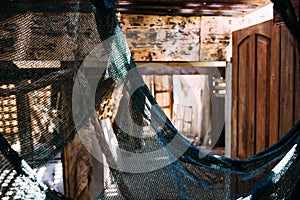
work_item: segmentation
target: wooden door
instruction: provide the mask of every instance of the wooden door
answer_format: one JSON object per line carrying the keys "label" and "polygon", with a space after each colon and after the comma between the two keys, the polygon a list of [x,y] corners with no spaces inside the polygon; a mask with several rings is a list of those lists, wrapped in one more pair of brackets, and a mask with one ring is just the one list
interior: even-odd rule
{"label": "wooden door", "polygon": [[288,132],[295,123],[300,120],[300,70],[299,53],[297,50],[297,45],[295,41],[284,24],[274,25],[272,20],[264,23],[240,30],[233,33],[233,52],[232,75],[232,117],[231,158],[245,159],[263,150],[277,141]]}
{"label": "wooden door", "polygon": [[170,75],[143,75],[144,80],[155,98],[157,102],[163,110],[168,118],[172,121],[173,107],[173,98],[172,93],[173,95],[172,86],[172,76]]}
{"label": "wooden door", "polygon": [[270,98],[272,94],[270,92],[272,79],[269,75],[272,70],[272,62],[271,58],[273,45],[272,41],[273,29],[272,21],[268,21],[251,27],[236,31],[233,34],[233,52],[232,75],[232,149],[232,158],[245,159],[263,150],[269,146],[270,128],[269,130],[270,114]]}

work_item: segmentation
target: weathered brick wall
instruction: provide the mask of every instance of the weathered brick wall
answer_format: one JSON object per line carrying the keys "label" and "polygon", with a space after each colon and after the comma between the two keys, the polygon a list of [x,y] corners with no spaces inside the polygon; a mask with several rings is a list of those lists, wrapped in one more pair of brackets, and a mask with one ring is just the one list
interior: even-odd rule
{"label": "weathered brick wall", "polygon": [[128,44],[135,60],[142,61],[150,60],[155,61],[199,61],[200,37],[200,17],[176,17],[166,16],[132,15],[122,15],[121,20],[122,28],[126,36]]}
{"label": "weathered brick wall", "polygon": [[228,60],[229,55],[231,51],[230,52],[231,45],[230,47],[231,37],[232,21],[235,20],[231,17],[202,17],[201,22],[201,35],[200,58],[201,61],[223,61]]}

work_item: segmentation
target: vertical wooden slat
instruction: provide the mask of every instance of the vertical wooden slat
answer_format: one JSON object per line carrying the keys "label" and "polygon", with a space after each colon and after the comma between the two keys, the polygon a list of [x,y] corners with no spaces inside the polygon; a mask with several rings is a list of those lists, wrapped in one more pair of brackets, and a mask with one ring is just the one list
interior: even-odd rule
{"label": "vertical wooden slat", "polygon": [[269,107],[269,78],[268,74],[269,74],[268,68],[269,66],[270,39],[260,35],[257,35],[256,40],[257,51],[256,54],[256,70],[257,68],[256,79],[257,88],[256,91],[256,115],[255,113],[256,119],[256,146],[255,153],[258,153],[268,147],[269,139],[269,134],[268,125],[269,117],[268,113]]}
{"label": "vertical wooden slat", "polygon": [[255,109],[255,62],[253,62],[255,54],[254,55],[255,50],[254,46],[255,42],[255,37],[256,36],[252,35],[241,44],[239,48],[239,56],[240,58],[238,62],[239,73],[238,90],[238,95],[239,99],[238,106],[238,146],[238,157],[243,159],[250,156],[254,154],[254,141],[255,119],[255,113],[253,112]]}
{"label": "vertical wooden slat", "polygon": [[294,41],[288,30],[285,26],[282,26],[281,33],[281,55],[280,60],[281,58],[280,87],[280,115],[279,136],[282,137],[293,125],[293,117],[294,109],[293,111],[294,103],[294,51],[293,47]]}
{"label": "vertical wooden slat", "polygon": [[[247,88],[247,83],[248,79],[247,72],[247,67],[244,67],[249,65],[249,58],[248,56],[243,59],[239,59],[238,64],[239,71],[238,76],[239,78],[237,83],[238,85],[238,93],[239,97],[238,102],[238,108],[237,106],[238,111],[237,115],[238,119],[237,128],[237,155],[239,158],[243,158],[246,153],[247,152],[244,152],[245,143],[247,139],[247,119],[247,90],[244,88]],[[247,44],[241,45],[241,46],[238,51],[239,57],[245,55],[245,52],[249,52],[250,45],[248,40]],[[244,120],[239,120],[239,119],[243,119]]]}
{"label": "vertical wooden slat", "polygon": [[239,32],[233,32],[232,38],[233,45],[233,49],[232,68],[232,73],[231,98],[231,124],[231,157],[233,158],[237,158],[237,122],[238,116],[237,112],[238,108],[238,94],[237,96],[238,87],[237,83],[238,79],[238,73],[239,75],[238,68],[238,52],[237,48],[238,44],[238,38]]}
{"label": "vertical wooden slat", "polygon": [[168,75],[164,75],[162,76],[156,75],[158,76],[154,76],[154,95],[158,103],[163,109],[167,117],[171,120],[172,120],[173,111],[172,109],[173,105],[173,101],[172,84],[173,86],[172,80],[172,76]]}
{"label": "vertical wooden slat", "polygon": [[[81,141],[81,138],[79,138],[77,133],[76,133],[73,140],[68,143],[64,150],[63,155],[64,180],[65,190],[65,194],[69,197],[79,200],[90,200],[90,182],[92,170],[92,163],[91,156],[86,147]],[[72,131],[75,126],[73,121],[72,108],[72,95],[73,85],[72,80],[67,80],[61,89],[61,104],[60,113],[61,123],[59,132],[65,134],[63,139],[67,140]],[[62,62],[61,65],[64,68],[69,68],[76,67],[80,66],[80,63],[74,62]]]}
{"label": "vertical wooden slat", "polygon": [[248,101],[247,112],[246,110],[248,117],[248,132],[244,133],[244,134],[248,135],[247,140],[244,142],[248,145],[245,146],[245,151],[246,153],[244,158],[252,157],[255,153],[255,149],[256,141],[255,139],[256,125],[255,121],[256,115],[255,109],[256,103],[255,95],[256,93],[256,47],[257,49],[256,42],[256,35],[251,35],[250,38],[250,46],[249,63],[247,72],[246,76],[248,76],[248,80],[247,85],[248,92],[247,97]]}
{"label": "vertical wooden slat", "polygon": [[[76,195],[76,182],[77,182],[75,178],[76,176],[76,169],[74,165],[75,162],[76,164],[77,148],[76,150],[74,143],[79,139],[77,138],[76,138],[66,146],[63,152],[63,160],[64,178],[65,194],[69,197],[74,198]],[[72,118],[71,111],[72,113],[71,107],[72,109],[71,102],[71,93],[72,89],[67,83],[65,86],[61,88],[61,114],[63,114],[59,117],[62,119],[62,123],[59,128],[59,132],[61,133],[65,133],[66,138],[69,133],[68,132],[68,128],[67,130],[65,124],[72,124]]]}
{"label": "vertical wooden slat", "polygon": [[269,118],[270,116],[269,123],[269,145],[271,145],[275,143],[278,139],[279,127],[278,128],[279,122],[279,98],[280,90],[279,86],[280,80],[279,82],[280,71],[279,73],[280,65],[280,26],[274,25],[273,27],[272,25],[271,40],[272,40],[271,45],[271,49],[270,70],[270,94],[268,102],[269,102]]}
{"label": "vertical wooden slat", "polygon": [[295,98],[294,103],[295,101],[295,109],[294,123],[298,122],[300,119],[300,57],[299,59],[300,54],[298,50],[296,44],[294,49],[295,51],[295,64],[294,68],[295,74],[294,78],[295,77],[294,81],[295,85],[295,95],[294,93]]}

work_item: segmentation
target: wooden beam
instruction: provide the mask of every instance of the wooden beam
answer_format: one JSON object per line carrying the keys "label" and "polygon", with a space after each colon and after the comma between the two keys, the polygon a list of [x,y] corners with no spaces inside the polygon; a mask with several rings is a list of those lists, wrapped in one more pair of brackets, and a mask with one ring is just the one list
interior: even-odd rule
{"label": "wooden beam", "polygon": [[140,67],[139,70],[142,75],[197,75],[221,75],[221,69],[217,68],[203,67],[162,67],[158,66],[154,67],[148,66],[150,67]]}
{"label": "wooden beam", "polygon": [[144,61],[137,61],[135,62],[138,67],[147,67],[151,66],[155,67],[157,66],[176,67],[205,67],[207,68],[226,67],[226,61],[218,61],[208,62],[204,62],[190,61],[192,62],[186,61],[156,61],[152,62]]}
{"label": "wooden beam", "polygon": [[[245,14],[255,10],[270,2],[267,0],[256,0],[252,1],[248,0],[216,0],[212,2],[191,0],[187,1],[183,0],[175,0],[171,2],[164,0],[163,1],[157,0],[120,0],[116,6],[116,11],[121,12],[126,14],[161,15],[195,16],[205,16],[209,15],[216,16],[233,16]],[[1,0],[1,5],[0,9],[1,13],[6,13],[5,15],[1,15],[0,19],[4,19],[15,14],[29,12],[68,12],[93,13],[92,6],[89,0],[81,0],[78,4],[76,1],[66,0],[41,1],[35,0],[28,1],[24,0],[15,1],[5,0]],[[193,9],[194,11],[186,13],[181,9]]]}
{"label": "wooden beam", "polygon": [[[146,62],[136,62],[136,64],[139,70],[142,75],[177,75],[192,74],[215,75],[219,75],[224,76],[226,66],[226,62],[224,61],[208,62],[150,62],[144,61]],[[87,74],[85,75],[91,78],[95,76],[95,70],[104,72],[105,68],[104,66],[102,71],[98,69],[100,68],[84,68],[80,69]]]}
{"label": "wooden beam", "polygon": [[[17,114],[18,123],[19,135],[21,150],[21,156],[30,163],[34,161],[34,154],[33,156],[34,148],[34,143],[32,133],[31,121],[30,108],[30,104],[28,94],[20,94],[16,96]],[[22,82],[18,83],[22,85]]]}
{"label": "wooden beam", "polygon": [[0,83],[2,84],[9,83],[13,83],[18,82],[24,80],[37,79],[49,74],[52,72],[58,71],[60,69],[58,68],[29,68],[25,69],[15,68],[1,68],[3,60],[0,64],[0,76],[1,78]]}

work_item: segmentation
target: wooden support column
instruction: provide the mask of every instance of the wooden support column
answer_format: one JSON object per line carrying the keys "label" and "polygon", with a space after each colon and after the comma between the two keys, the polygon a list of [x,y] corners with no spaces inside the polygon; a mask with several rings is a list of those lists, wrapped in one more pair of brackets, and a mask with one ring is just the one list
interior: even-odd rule
{"label": "wooden support column", "polygon": [[[75,169],[74,164],[76,161],[76,156],[77,150],[75,149],[73,144],[75,139],[73,141],[68,144],[65,148],[63,152],[63,170],[65,191],[65,195],[69,197],[74,198],[76,194],[76,188]],[[71,102],[72,94],[71,95],[72,87],[72,83],[71,85],[69,81],[66,81],[66,83],[61,89],[60,94],[59,117],[61,119],[61,123],[59,126],[59,133],[63,134],[64,135],[64,139],[66,139],[69,134],[70,134],[69,131],[65,125],[68,124],[73,124],[72,115],[72,100]],[[61,63],[62,67],[67,68],[67,66],[62,64]],[[73,127],[74,129],[74,124]]]}
{"label": "wooden support column", "polygon": [[[27,94],[20,94],[16,96],[17,111],[18,121],[19,136],[21,149],[21,156],[25,158],[28,162],[33,161],[33,155],[34,147],[32,133],[31,121],[30,110],[30,106],[29,99]],[[22,85],[22,82],[18,83]]]}
{"label": "wooden support column", "polygon": [[[63,155],[64,177],[65,189],[65,193],[67,196],[77,200],[85,200],[94,199],[103,191],[104,185],[103,164],[92,156],[91,154],[96,148],[96,150],[100,149],[98,145],[95,149],[94,145],[95,141],[91,138],[94,130],[91,124],[87,122],[80,130],[76,130],[76,132],[73,140],[65,147]],[[70,133],[71,128],[66,128],[66,125],[72,124],[73,128],[75,126],[73,121],[72,112],[72,96],[73,84],[71,80],[66,80],[66,84],[61,88],[61,105],[60,109],[61,115],[61,121],[62,121],[60,133],[65,135],[66,140]],[[62,68],[78,68],[80,65],[80,63],[72,62],[62,62]],[[84,143],[82,142],[83,136],[85,140]],[[83,135],[78,136],[78,132]]]}
{"label": "wooden support column", "polygon": [[[92,169],[91,164],[91,156],[80,140],[78,136],[76,131],[73,139],[68,144],[65,148],[63,154],[64,181],[65,185],[65,192],[66,196],[79,200],[82,199],[86,200],[90,199],[90,178]],[[73,82],[70,80],[66,80],[65,83],[61,89],[61,93],[60,106],[59,112],[61,120],[60,130],[59,132],[64,135],[64,139],[68,142],[70,134],[75,127],[73,120],[72,113],[72,98]],[[81,63],[69,62],[62,62],[61,64],[62,68],[67,68],[78,67]],[[71,127],[67,127],[70,125],[71,123]]]}

